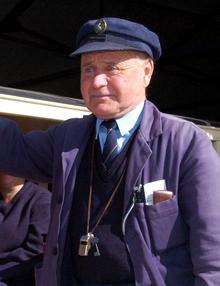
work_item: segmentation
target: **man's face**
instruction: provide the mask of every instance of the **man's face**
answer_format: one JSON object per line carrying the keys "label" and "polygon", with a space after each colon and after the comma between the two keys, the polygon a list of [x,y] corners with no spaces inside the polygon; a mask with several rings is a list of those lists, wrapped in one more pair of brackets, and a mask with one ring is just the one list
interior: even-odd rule
{"label": "man's face", "polygon": [[87,106],[92,112],[96,116],[103,119],[119,118],[134,108],[141,102],[145,100],[145,89],[149,84],[153,69],[153,63],[152,59],[148,58],[141,53],[128,51],[113,51],[111,52],[95,52],[83,54],[81,58],[81,92]]}
{"label": "man's face", "polygon": [[0,172],[0,192],[3,192],[11,188],[13,185],[16,178],[5,173],[1,171]]}
{"label": "man's face", "polygon": [[7,193],[7,192],[12,190],[15,186],[23,183],[24,181],[24,179],[12,176],[3,172],[4,171],[0,171],[0,193]]}

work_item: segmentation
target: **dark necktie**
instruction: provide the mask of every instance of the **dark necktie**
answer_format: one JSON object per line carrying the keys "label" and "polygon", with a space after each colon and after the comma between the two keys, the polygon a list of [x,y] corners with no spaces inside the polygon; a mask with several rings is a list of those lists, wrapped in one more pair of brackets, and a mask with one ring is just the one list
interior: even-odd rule
{"label": "dark necktie", "polygon": [[113,119],[110,120],[102,122],[102,126],[104,126],[107,130],[107,135],[105,143],[103,149],[103,158],[104,162],[108,167],[109,165],[109,164],[112,160],[117,154],[117,142],[116,131],[115,129],[117,125],[115,120]]}

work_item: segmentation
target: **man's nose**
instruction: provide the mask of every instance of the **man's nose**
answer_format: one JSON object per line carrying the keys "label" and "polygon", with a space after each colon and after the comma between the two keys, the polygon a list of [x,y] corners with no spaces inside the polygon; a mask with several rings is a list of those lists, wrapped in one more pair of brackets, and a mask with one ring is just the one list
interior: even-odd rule
{"label": "man's nose", "polygon": [[107,85],[108,83],[108,79],[106,75],[107,74],[101,73],[97,74],[96,74],[93,79],[93,84],[95,88],[99,88]]}

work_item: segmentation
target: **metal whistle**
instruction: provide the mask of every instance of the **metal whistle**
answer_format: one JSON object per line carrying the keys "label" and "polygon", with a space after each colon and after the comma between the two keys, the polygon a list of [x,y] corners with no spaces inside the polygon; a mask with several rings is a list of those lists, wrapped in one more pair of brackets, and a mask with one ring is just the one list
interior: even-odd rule
{"label": "metal whistle", "polygon": [[88,234],[81,236],[80,241],[78,253],[79,256],[88,256],[88,254],[91,248],[91,244],[94,237],[95,236],[91,233],[88,233]]}

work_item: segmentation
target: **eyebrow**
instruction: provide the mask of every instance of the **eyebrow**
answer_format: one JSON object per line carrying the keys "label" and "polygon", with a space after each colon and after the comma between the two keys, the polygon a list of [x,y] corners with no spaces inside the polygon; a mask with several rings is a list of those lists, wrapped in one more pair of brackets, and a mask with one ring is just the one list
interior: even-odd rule
{"label": "eyebrow", "polygon": [[81,67],[85,67],[93,65],[92,64],[92,62],[87,62],[85,63],[81,63]]}
{"label": "eyebrow", "polygon": [[[110,60],[105,60],[105,58],[102,62],[106,64],[114,64],[115,65],[120,63],[118,62],[117,62]],[[89,62],[82,63],[81,66],[86,66],[93,65],[93,62],[91,61],[87,61]]]}

